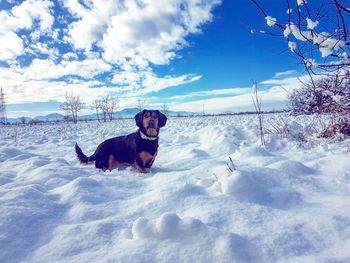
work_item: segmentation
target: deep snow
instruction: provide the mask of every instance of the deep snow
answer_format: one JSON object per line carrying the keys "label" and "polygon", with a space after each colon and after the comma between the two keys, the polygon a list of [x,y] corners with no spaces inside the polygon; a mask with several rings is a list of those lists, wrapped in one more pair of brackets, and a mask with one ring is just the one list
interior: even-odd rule
{"label": "deep snow", "polygon": [[[80,166],[74,154],[74,145],[77,141],[86,153],[92,153],[100,142],[108,138],[133,132],[136,128],[133,120],[119,120],[109,123],[50,124],[46,125],[0,127],[0,262],[350,262],[350,164],[349,160],[350,140],[332,142],[316,138],[315,129],[304,128],[312,122],[305,117],[294,119],[289,116],[265,116],[266,127],[272,118],[283,118],[290,128],[289,136],[267,135],[267,146],[260,148],[256,116],[233,116],[193,118],[170,118],[166,127],[161,130],[158,156],[149,174],[140,174],[131,168],[104,173],[98,171],[92,166]],[[308,140],[301,138],[302,133],[310,132]]]}

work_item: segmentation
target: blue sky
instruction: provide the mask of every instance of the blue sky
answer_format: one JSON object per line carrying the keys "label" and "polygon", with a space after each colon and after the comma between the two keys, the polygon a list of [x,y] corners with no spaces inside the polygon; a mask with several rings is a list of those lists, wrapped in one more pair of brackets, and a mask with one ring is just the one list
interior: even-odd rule
{"label": "blue sky", "polygon": [[[266,27],[266,20],[249,1],[214,0],[210,1],[199,0],[143,1],[98,0],[18,1],[0,1],[0,83],[6,95],[8,117],[31,116],[42,115],[59,111],[58,106],[64,99],[65,91],[76,92],[89,105],[106,94],[111,92],[120,98],[119,110],[123,108],[135,107],[139,98],[143,99],[149,108],[160,108],[164,102],[173,110],[202,111],[203,104],[206,112],[228,112],[252,109],[251,90],[253,81],[258,82],[261,89],[264,109],[281,108],[286,106],[287,90],[298,87],[297,76],[303,75],[303,69],[288,49],[287,43],[281,39],[251,33],[251,29],[258,29]],[[276,1],[260,1],[273,14],[283,13],[284,5],[277,6]],[[84,113],[89,113],[92,109],[86,109]]]}

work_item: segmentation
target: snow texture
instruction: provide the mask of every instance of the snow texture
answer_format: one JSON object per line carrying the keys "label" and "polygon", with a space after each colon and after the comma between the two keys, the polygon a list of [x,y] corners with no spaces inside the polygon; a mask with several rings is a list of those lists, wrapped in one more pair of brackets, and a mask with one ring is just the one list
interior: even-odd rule
{"label": "snow texture", "polygon": [[[260,147],[256,115],[238,116],[169,118],[168,124],[160,132],[160,146],[157,158],[149,174],[139,174],[133,168],[129,168],[103,173],[90,166],[81,166],[75,157],[74,145],[77,141],[86,153],[92,153],[100,142],[108,138],[133,132],[136,128],[133,120],[118,120],[108,123],[91,122],[74,125],[65,123],[0,127],[0,262],[228,262],[350,262],[350,185],[349,140],[332,142],[317,138],[309,128],[310,142],[299,142],[296,134],[304,131],[303,127],[311,123],[310,116],[298,119],[282,115],[292,132],[288,135],[266,134],[266,147]],[[266,123],[277,116],[265,115]]]}

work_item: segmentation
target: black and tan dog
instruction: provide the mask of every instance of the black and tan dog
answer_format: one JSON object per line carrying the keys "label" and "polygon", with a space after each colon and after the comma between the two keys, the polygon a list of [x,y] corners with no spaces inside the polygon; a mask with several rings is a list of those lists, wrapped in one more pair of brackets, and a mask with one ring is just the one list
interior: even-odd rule
{"label": "black and tan dog", "polygon": [[109,139],[101,143],[96,149],[94,154],[88,157],[83,153],[80,147],[76,143],[75,148],[77,156],[81,163],[88,164],[86,163],[95,162],[95,167],[103,170],[104,171],[127,166],[134,166],[138,171],[143,173],[148,172],[154,161],[157,154],[159,129],[165,125],[167,120],[166,116],[157,110],[144,110],[135,115],[136,124],[139,128],[139,130],[126,136],[121,136]]}

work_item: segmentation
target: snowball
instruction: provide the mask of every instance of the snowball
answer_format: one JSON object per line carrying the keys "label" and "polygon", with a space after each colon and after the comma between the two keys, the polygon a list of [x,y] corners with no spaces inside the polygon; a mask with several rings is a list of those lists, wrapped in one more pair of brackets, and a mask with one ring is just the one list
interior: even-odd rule
{"label": "snowball", "polygon": [[156,225],[157,232],[161,238],[170,238],[174,237],[178,234],[179,230],[179,225],[181,220],[176,213],[165,213],[157,220]]}
{"label": "snowball", "polygon": [[144,238],[146,238],[153,237],[155,234],[154,228],[150,221],[148,219],[141,217],[142,218],[138,218],[133,224],[132,229],[132,233],[133,237]]}
{"label": "snowball", "polygon": [[277,19],[270,16],[266,16],[268,17],[265,17],[267,25],[271,27],[275,25],[277,21]]}
{"label": "snowball", "polygon": [[315,30],[314,29],[319,23],[319,21],[313,21],[309,18],[306,18],[307,24],[307,28],[311,30]]}
{"label": "snowball", "polygon": [[200,232],[205,231],[205,226],[201,220],[195,218],[187,217],[181,219],[176,213],[168,212],[163,214],[157,219],[151,221],[145,218],[140,218],[136,220],[133,224],[131,231],[130,237],[126,231],[126,238],[149,238],[170,239],[186,236],[192,236],[197,234]]}

